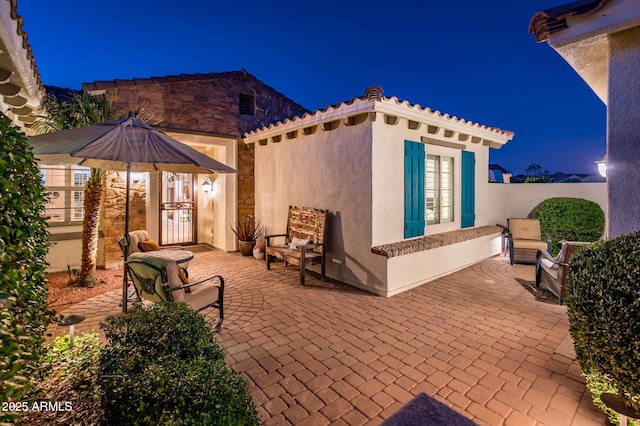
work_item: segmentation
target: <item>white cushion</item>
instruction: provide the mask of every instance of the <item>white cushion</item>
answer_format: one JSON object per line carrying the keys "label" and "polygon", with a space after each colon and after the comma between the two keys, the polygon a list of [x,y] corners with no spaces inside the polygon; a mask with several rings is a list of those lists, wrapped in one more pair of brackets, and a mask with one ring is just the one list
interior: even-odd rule
{"label": "white cushion", "polygon": [[289,248],[293,250],[298,250],[310,243],[310,239],[304,239],[296,238],[294,237],[290,243]]}

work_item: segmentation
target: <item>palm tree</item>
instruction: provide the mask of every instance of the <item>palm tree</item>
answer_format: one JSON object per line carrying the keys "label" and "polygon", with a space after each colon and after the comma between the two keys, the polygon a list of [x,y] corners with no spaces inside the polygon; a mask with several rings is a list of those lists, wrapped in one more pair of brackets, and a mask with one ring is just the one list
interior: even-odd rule
{"label": "palm tree", "polygon": [[[116,119],[119,111],[115,104],[103,95],[95,96],[83,91],[82,93],[71,92],[71,97],[67,100],[61,100],[50,94],[45,104],[46,112],[37,122],[36,128],[39,133],[44,133],[63,130],[85,126]],[[82,253],[80,274],[75,280],[75,285],[86,286],[93,284],[95,280],[98,246],[98,237],[100,213],[106,176],[109,172],[101,169],[92,169],[84,190],[84,214],[82,228]]]}

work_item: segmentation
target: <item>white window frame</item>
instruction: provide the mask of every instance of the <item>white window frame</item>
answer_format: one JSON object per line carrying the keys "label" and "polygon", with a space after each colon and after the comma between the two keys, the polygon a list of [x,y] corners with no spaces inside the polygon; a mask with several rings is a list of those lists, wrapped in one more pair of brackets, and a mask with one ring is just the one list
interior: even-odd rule
{"label": "white window frame", "polygon": [[[433,145],[425,144],[425,165],[424,169],[425,177],[425,194],[424,198],[425,208],[425,230],[424,235],[427,235],[454,230],[460,228],[461,202],[461,150]],[[427,203],[428,198],[426,193],[427,189],[427,157],[431,156],[448,157],[453,158],[453,193],[453,212],[454,218],[452,222],[433,224],[427,224],[428,220]]]}
{"label": "white window frame", "polygon": [[[45,206],[45,214],[48,218],[48,222],[49,226],[68,226],[81,225],[84,217],[84,208],[83,203],[85,183],[90,176],[90,168],[76,165],[69,165],[63,166],[42,164],[40,167],[42,183],[51,200]],[[62,181],[58,173],[58,182],[47,185],[46,178],[46,174],[47,170],[55,170],[63,174]]]}

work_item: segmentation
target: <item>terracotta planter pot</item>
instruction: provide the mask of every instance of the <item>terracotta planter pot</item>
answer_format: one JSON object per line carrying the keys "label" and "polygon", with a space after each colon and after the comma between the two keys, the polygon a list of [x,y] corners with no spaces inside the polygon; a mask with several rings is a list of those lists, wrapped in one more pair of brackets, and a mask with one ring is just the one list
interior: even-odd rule
{"label": "terracotta planter pot", "polygon": [[251,256],[253,253],[253,249],[256,243],[256,241],[240,241],[239,239],[238,244],[240,253],[244,256]]}

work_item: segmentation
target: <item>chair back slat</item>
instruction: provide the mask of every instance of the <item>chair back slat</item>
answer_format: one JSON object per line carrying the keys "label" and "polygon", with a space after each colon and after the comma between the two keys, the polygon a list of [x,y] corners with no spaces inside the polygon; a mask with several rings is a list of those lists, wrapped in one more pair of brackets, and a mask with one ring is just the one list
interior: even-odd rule
{"label": "chair back slat", "polygon": [[328,211],[306,207],[290,207],[287,224],[287,244],[294,238],[308,239],[316,245],[325,244],[327,232],[327,225]]}

